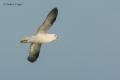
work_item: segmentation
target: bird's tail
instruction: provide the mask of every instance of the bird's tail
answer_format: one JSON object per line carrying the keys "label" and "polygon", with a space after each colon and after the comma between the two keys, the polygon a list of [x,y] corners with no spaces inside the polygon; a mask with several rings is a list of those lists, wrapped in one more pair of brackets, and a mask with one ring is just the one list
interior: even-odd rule
{"label": "bird's tail", "polygon": [[33,39],[33,37],[24,37],[23,40],[22,38],[20,42],[23,43],[31,43],[31,42]]}

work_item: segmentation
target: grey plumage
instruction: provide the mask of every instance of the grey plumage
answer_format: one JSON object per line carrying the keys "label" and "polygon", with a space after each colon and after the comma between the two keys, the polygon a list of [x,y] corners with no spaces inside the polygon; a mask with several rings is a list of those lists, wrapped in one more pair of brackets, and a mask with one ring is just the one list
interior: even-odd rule
{"label": "grey plumage", "polygon": [[33,43],[31,43],[29,52],[28,61],[32,62],[36,61],[39,56],[41,44]]}
{"label": "grey plumage", "polygon": [[45,32],[46,33],[55,21],[57,17],[58,13],[58,9],[57,8],[53,8],[55,9],[52,9],[45,20],[42,25],[38,28],[37,33],[41,32]]}

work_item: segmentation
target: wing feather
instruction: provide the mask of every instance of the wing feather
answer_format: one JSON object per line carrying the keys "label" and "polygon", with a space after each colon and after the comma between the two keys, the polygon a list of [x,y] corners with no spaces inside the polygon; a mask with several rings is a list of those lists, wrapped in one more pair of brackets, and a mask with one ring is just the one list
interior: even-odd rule
{"label": "wing feather", "polygon": [[41,44],[33,43],[31,43],[29,52],[28,61],[30,61],[32,63],[36,61],[39,56]]}
{"label": "wing feather", "polygon": [[51,10],[47,17],[42,25],[38,28],[37,33],[42,32],[47,32],[52,25],[55,21],[57,17],[58,13],[58,9],[56,8],[55,8]]}

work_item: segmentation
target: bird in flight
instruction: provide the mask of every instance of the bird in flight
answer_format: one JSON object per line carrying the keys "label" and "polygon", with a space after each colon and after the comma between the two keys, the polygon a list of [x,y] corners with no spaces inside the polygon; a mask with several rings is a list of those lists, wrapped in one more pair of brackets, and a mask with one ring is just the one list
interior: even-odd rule
{"label": "bird in flight", "polygon": [[26,37],[25,37],[19,42],[24,43],[30,43],[30,47],[29,52],[28,61],[32,63],[36,61],[39,56],[41,45],[45,43],[51,42],[57,39],[59,37],[55,34],[48,34],[48,31],[51,26],[52,26],[56,19],[58,14],[58,9],[57,8],[53,8],[49,13],[47,17],[43,23],[37,30],[35,34],[35,35],[30,36]]}

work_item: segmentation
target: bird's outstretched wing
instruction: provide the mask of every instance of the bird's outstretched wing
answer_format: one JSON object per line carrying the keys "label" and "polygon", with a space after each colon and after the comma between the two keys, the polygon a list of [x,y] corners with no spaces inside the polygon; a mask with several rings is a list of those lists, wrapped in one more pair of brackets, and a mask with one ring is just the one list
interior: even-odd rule
{"label": "bird's outstretched wing", "polygon": [[42,32],[46,33],[48,30],[52,25],[55,21],[57,17],[58,13],[58,9],[56,8],[55,8],[51,10],[47,17],[42,25],[38,28],[37,33]]}
{"label": "bird's outstretched wing", "polygon": [[28,61],[32,63],[36,61],[39,56],[41,44],[33,43],[31,43],[29,52]]}

